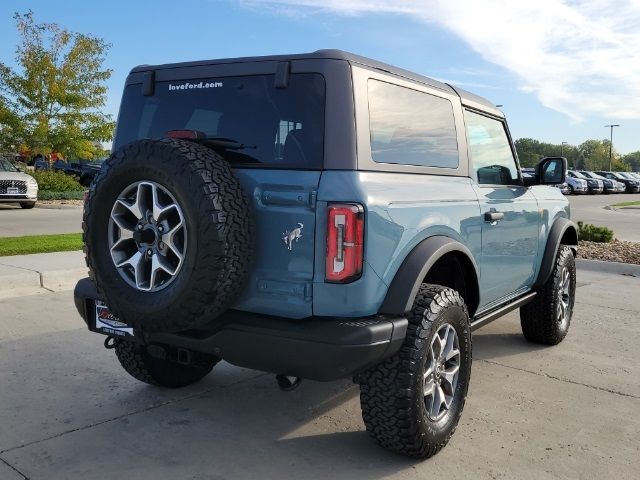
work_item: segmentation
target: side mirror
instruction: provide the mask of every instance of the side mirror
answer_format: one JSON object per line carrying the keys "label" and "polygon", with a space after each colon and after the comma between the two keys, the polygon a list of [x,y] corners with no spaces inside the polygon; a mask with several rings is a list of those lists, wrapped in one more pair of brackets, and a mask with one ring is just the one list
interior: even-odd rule
{"label": "side mirror", "polygon": [[565,183],[568,166],[567,158],[561,157],[545,157],[535,166],[535,177],[525,178],[525,185],[555,185]]}

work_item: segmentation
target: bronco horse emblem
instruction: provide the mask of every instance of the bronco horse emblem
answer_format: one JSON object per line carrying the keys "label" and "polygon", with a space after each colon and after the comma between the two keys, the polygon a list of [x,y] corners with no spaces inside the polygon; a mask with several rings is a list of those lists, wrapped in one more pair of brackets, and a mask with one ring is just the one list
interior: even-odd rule
{"label": "bronco horse emblem", "polygon": [[286,230],[283,235],[283,240],[289,251],[292,251],[293,241],[297,242],[302,236],[302,230],[304,225],[302,223],[298,222],[299,227],[295,228],[290,231]]}

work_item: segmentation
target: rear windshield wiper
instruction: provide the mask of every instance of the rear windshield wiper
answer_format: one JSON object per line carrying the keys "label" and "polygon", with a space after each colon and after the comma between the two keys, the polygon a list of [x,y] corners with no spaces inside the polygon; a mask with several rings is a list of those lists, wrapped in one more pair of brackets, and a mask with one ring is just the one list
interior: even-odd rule
{"label": "rear windshield wiper", "polygon": [[203,132],[192,130],[172,130],[167,132],[167,136],[170,138],[174,138],[190,140],[215,149],[233,150],[256,149],[256,145],[247,145],[230,138],[222,137],[209,137]]}

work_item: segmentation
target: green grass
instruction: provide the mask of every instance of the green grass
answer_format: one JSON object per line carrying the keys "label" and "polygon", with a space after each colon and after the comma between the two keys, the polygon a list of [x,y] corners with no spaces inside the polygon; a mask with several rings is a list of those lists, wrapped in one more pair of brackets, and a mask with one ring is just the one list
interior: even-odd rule
{"label": "green grass", "polygon": [[629,201],[627,202],[621,202],[616,204],[610,205],[613,207],[621,207],[636,206],[640,206],[640,201]]}
{"label": "green grass", "polygon": [[0,256],[7,256],[29,254],[81,250],[83,246],[82,237],[82,233],[74,233],[70,234],[42,235],[33,236],[11,237],[0,237]]}

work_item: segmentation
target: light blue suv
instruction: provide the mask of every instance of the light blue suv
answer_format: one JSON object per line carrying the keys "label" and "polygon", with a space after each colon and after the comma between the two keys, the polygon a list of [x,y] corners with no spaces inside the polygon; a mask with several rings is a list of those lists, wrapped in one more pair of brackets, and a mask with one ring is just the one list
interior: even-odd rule
{"label": "light blue suv", "polygon": [[125,371],[146,383],[177,388],[201,380],[221,358],[236,365],[275,373],[282,388],[292,389],[304,378],[324,381],[352,377],[361,385],[361,403],[366,430],[385,448],[419,458],[432,456],[448,442],[462,413],[471,373],[471,331],[519,307],[523,334],[531,341],[554,345],[566,336],[574,307],[577,231],[570,219],[568,202],[554,185],[566,181],[566,159],[543,158],[532,175],[523,178],[504,116],[493,104],[462,89],[369,59],[330,49],[307,54],[205,61],[133,68],[126,81],[112,154],[90,187],[82,224],[90,277],[77,284],[74,301],[91,331],[107,335],[104,346],[114,349]]}

